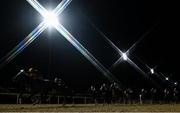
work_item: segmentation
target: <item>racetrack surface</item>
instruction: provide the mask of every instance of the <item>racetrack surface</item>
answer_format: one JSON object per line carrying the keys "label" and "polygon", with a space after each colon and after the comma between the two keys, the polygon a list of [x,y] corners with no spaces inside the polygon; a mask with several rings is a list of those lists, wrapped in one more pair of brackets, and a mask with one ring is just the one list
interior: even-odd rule
{"label": "racetrack surface", "polygon": [[0,106],[0,112],[180,112],[180,104],[161,104],[163,105],[157,104],[153,105],[149,104],[145,104],[141,105],[135,104],[130,105],[116,104],[104,105],[100,104],[96,105],[92,104],[73,104],[75,105],[70,104],[66,105],[50,104],[39,104],[35,105],[27,104],[18,105],[14,104],[3,104],[1,105]]}

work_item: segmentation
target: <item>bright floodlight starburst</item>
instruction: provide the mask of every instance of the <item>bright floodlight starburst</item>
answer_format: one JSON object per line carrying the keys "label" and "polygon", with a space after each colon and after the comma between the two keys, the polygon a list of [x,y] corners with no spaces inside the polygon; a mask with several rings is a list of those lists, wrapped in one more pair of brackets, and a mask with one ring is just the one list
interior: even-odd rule
{"label": "bright floodlight starburst", "polygon": [[128,59],[127,54],[126,53],[122,53],[122,56],[125,61]]}
{"label": "bright floodlight starburst", "polygon": [[177,81],[176,83],[175,81],[174,85],[178,85]]}
{"label": "bright floodlight starburst", "polygon": [[24,72],[24,69],[21,69],[20,72]]}
{"label": "bright floodlight starburst", "polygon": [[168,77],[165,78],[168,82],[169,78]]}
{"label": "bright floodlight starburst", "polygon": [[55,26],[59,24],[57,17],[52,11],[47,11],[44,15],[44,20],[46,24],[48,27],[53,26]]}
{"label": "bright floodlight starburst", "polygon": [[150,69],[151,74],[154,74],[154,69]]}
{"label": "bright floodlight starburst", "polygon": [[[12,60],[20,53],[30,44],[36,39],[37,39],[40,34],[48,27],[52,27],[56,29],[61,35],[77,49],[81,54],[97,68],[103,75],[111,81],[115,81],[115,82],[119,83],[118,79],[102,64],[77,40],[76,39],[62,24],[58,22],[57,16],[65,9],[72,0],[62,0],[60,4],[52,11],[49,11],[45,8],[36,0],[25,0],[36,10],[44,17],[43,23],[42,21],[27,37],[16,46],[14,47],[12,51],[9,52],[6,56],[2,58],[2,64],[0,61],[0,67],[3,66],[8,63]],[[1,62],[1,58],[0,60]]]}

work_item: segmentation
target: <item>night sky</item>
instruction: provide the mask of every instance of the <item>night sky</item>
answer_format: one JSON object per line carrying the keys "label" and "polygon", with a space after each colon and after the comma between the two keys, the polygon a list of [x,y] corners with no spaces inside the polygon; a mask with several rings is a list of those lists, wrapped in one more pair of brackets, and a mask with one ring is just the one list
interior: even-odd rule
{"label": "night sky", "polygon": [[[175,3],[167,2],[154,1],[150,0],[146,1],[142,0],[73,0],[69,6],[59,16],[59,20],[69,32],[73,34],[79,42],[93,54],[108,70],[114,62],[120,58],[118,54],[104,39],[96,30],[92,25],[93,24],[99,28],[112,42],[124,52],[130,48],[138,39],[144,35],[144,33],[150,30],[149,34],[145,36],[137,46],[130,52],[129,57],[148,74],[148,70],[145,67],[144,63],[152,67],[157,66],[156,71],[161,72],[173,81],[180,82],[180,79],[178,71],[179,63],[179,56],[178,58],[179,50],[179,43],[178,38],[179,38],[177,21],[178,13]],[[60,34],[54,29],[47,28],[40,36],[12,61],[0,69],[0,85],[4,86],[11,85],[11,78],[18,73],[19,69],[26,69],[33,67],[41,71],[45,78],[51,78],[57,76],[63,79],[69,87],[80,90],[87,89],[92,84],[100,85],[102,83],[108,80],[78,51]],[[1,1],[0,6],[0,12],[1,16],[0,20],[0,58],[2,58],[10,51],[34,29],[43,19],[41,15],[25,0],[7,0],[5,1]],[[142,74],[138,72],[130,65],[125,61],[115,68],[110,70],[125,87],[148,87],[151,82],[146,79]],[[62,0],[37,0],[45,7],[51,10],[59,4]]]}

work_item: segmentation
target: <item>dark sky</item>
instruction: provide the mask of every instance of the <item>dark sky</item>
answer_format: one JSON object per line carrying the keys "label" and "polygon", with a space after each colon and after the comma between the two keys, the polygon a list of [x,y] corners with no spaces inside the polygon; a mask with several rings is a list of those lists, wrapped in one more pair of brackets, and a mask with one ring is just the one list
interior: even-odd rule
{"label": "dark sky", "polygon": [[[130,54],[130,58],[144,69],[145,67],[142,63],[147,64],[152,67],[157,65],[156,71],[163,73],[171,78],[172,81],[180,81],[178,70],[179,63],[178,51],[179,43],[178,38],[179,38],[177,21],[178,13],[175,3],[155,0],[155,1],[150,0],[146,1],[142,0],[73,0],[71,4],[67,7],[59,17],[59,21],[64,25],[67,30],[75,36],[77,40],[95,56],[106,68],[110,68],[113,63],[118,59],[118,54],[113,49],[92,26],[91,23],[95,25],[108,36],[110,40],[122,50],[125,51],[133,45],[143,34],[151,29],[151,31],[136,47]],[[101,73],[62,36],[54,29],[47,29],[41,34],[37,40],[36,40],[14,59],[11,62],[0,69],[1,83],[3,85],[9,85],[12,77],[21,69],[27,69],[30,67],[35,67],[43,73],[45,77],[59,76],[71,87],[78,89],[84,89],[88,87],[92,84],[96,84],[99,85],[107,79]],[[13,0],[9,1],[1,1],[0,6],[0,12],[1,16],[0,20],[0,30],[1,34],[0,39],[0,58],[3,58],[9,51],[29,34],[42,20],[41,15],[34,9],[30,5],[26,0]],[[138,87],[145,86],[147,80],[131,66],[125,62],[124,62],[111,71],[125,87],[135,86]],[[38,0],[48,9],[52,9],[58,5],[61,0]],[[141,58],[141,64],[139,61],[136,60]]]}

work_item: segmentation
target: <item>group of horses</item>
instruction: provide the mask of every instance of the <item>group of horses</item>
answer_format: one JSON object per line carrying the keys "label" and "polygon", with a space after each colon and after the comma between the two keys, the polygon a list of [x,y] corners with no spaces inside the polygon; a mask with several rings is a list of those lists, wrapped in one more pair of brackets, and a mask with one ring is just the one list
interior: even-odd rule
{"label": "group of horses", "polygon": [[32,104],[41,103],[48,103],[49,95],[54,96],[58,94],[61,95],[65,95],[67,88],[67,87],[62,79],[56,77],[52,79],[46,79],[42,77],[42,75],[35,70],[31,70],[27,72],[26,72],[23,70],[21,70],[17,75],[13,77],[13,81],[16,87],[19,94],[19,98],[21,101],[21,103],[34,103]]}
{"label": "group of horses", "polygon": [[180,95],[179,94],[179,90],[176,88],[170,88],[160,89],[152,88],[148,89],[140,88],[132,88],[134,89],[128,88],[122,88],[118,85],[115,83],[109,84],[105,84],[105,83],[100,86],[101,87],[94,86],[92,85],[89,90],[89,91],[91,95],[94,100],[95,103],[101,102],[101,104],[103,99],[103,103],[122,103],[126,104],[139,103],[177,103],[179,100]]}

